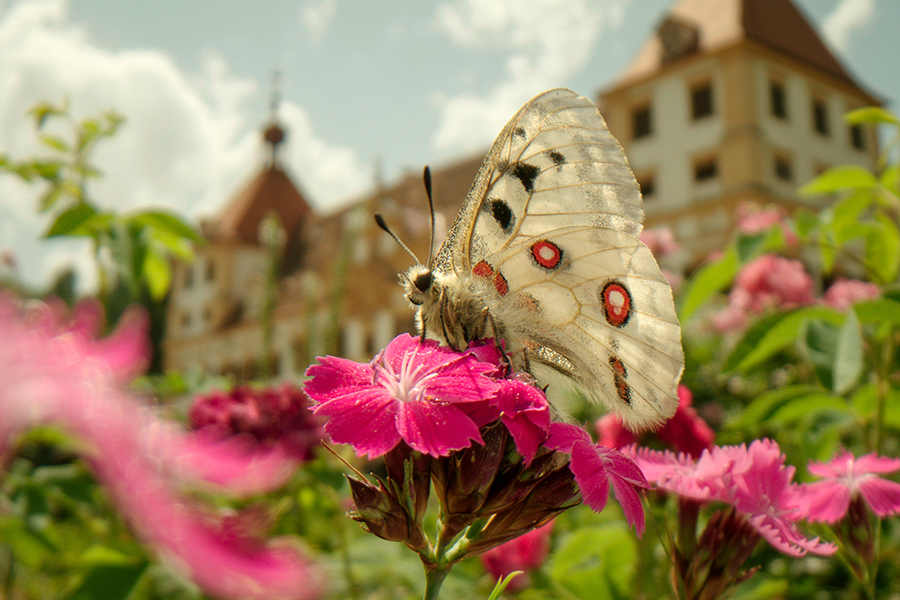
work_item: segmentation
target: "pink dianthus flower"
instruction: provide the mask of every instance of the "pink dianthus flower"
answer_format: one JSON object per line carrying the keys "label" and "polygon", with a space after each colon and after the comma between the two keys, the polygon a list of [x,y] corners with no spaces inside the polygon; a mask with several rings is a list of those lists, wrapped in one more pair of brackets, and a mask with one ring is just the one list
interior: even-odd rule
{"label": "pink dianthus flower", "polygon": [[40,424],[61,427],[82,443],[77,448],[137,536],[176,569],[197,583],[209,595],[224,598],[309,599],[319,597],[322,583],[314,567],[297,550],[285,544],[271,544],[239,534],[179,489],[182,484],[216,485],[221,491],[243,494],[271,489],[283,482],[293,464],[279,453],[248,453],[245,448],[185,432],[176,425],[166,421],[125,391],[124,385],[147,364],[146,314],[140,310],[128,310],[113,333],[102,339],[97,336],[103,315],[95,303],[79,304],[69,321],[61,304],[34,304],[24,311],[15,300],[0,295],[0,456],[11,451],[16,435]]}
{"label": "pink dianthus flower", "polygon": [[516,571],[525,571],[508,582],[506,589],[509,593],[522,590],[530,585],[529,572],[538,569],[544,562],[548,555],[550,547],[550,536],[555,522],[551,521],[546,524],[492,549],[480,555],[481,561],[485,568],[494,578],[498,580]]}
{"label": "pink dianthus flower", "polygon": [[900,470],[900,459],[879,456],[873,453],[857,458],[845,450],[840,452],[828,463],[810,462],[809,471],[824,480],[805,485],[804,492],[808,504],[806,508],[807,520],[834,523],[845,517],[854,498],[861,497],[873,512],[880,517],[900,514],[900,484],[877,476],[881,474],[892,473]]}

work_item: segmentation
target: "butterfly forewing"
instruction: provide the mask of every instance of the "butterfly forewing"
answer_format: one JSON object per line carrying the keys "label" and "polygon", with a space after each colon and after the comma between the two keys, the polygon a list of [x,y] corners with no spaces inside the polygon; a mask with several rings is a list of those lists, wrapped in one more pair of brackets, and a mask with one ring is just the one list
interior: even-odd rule
{"label": "butterfly forewing", "polygon": [[459,216],[434,263],[437,269],[484,278],[492,282],[484,293],[493,295],[485,303],[502,326],[507,345],[517,364],[544,364],[579,384],[587,397],[607,403],[631,426],[657,425],[673,414],[677,405],[676,387],[683,365],[680,331],[669,286],[647,247],[638,240],[643,216],[639,189],[623,152],[591,101],[567,89],[549,90],[526,104],[503,129],[485,160]]}

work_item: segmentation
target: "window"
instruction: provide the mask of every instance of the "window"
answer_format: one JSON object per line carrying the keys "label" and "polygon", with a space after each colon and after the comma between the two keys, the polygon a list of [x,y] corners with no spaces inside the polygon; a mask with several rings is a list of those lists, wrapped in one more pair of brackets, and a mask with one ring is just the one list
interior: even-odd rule
{"label": "window", "polygon": [[787,119],[787,113],[786,94],[784,85],[782,82],[773,80],[770,84],[770,90],[771,112],[773,116],[782,119]]}
{"label": "window", "polygon": [[632,131],[634,140],[649,136],[652,132],[652,124],[650,106],[651,105],[647,104],[635,109],[632,114]]}
{"label": "window", "polygon": [[861,124],[852,124],[850,127],[850,135],[852,147],[858,150],[866,150],[865,135],[864,129]]}
{"label": "window", "polygon": [[793,176],[792,163],[789,157],[782,155],[776,155],[774,161],[774,169],[776,177],[781,180],[789,182],[793,180]]}
{"label": "window", "polygon": [[206,265],[206,274],[205,272],[206,281],[213,281],[215,274],[215,267],[214,262],[210,259]]}
{"label": "window", "polygon": [[654,199],[655,191],[655,180],[652,174],[638,178],[638,182],[641,193],[645,202]]}
{"label": "window", "polygon": [[813,112],[814,128],[816,132],[822,135],[828,135],[829,131],[827,115],[827,109],[824,101],[817,99],[813,100]]}
{"label": "window", "polygon": [[692,114],[692,118],[696,120],[713,114],[713,95],[711,82],[707,81],[701,84],[693,86],[691,90]]}
{"label": "window", "polygon": [[696,162],[694,168],[694,179],[698,183],[714,179],[717,175],[717,163],[715,158],[709,158]]}
{"label": "window", "polygon": [[193,284],[193,265],[186,265],[184,271],[183,288],[187,289],[191,288]]}

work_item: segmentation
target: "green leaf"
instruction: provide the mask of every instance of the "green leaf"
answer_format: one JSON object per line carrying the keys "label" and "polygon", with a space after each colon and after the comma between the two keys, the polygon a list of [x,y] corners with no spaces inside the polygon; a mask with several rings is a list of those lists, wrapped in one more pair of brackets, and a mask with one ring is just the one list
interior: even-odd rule
{"label": "green leaf", "polygon": [[807,323],[805,341],[807,354],[815,369],[817,376],[824,387],[833,389],[833,371],[837,353],[837,343],[839,332],[837,325],[817,320],[812,320]]}
{"label": "green leaf", "polygon": [[183,237],[178,236],[168,231],[154,229],[149,233],[151,241],[175,256],[186,262],[190,262],[195,258],[195,254],[193,245],[190,241]]}
{"label": "green leaf", "polygon": [[886,215],[880,214],[876,216],[877,224],[873,223],[866,237],[866,265],[879,284],[886,284],[894,281],[900,267],[900,234],[895,223]]}
{"label": "green leaf", "polygon": [[880,181],[882,186],[895,195],[900,195],[900,165],[893,165],[884,169],[881,175]]}
{"label": "green leaf", "polygon": [[895,125],[900,124],[900,120],[889,111],[880,107],[864,107],[866,108],[857,109],[849,112],[844,115],[844,119],[851,124],[880,123],[886,123]]}
{"label": "green leaf", "polygon": [[780,312],[764,317],[750,326],[723,365],[723,372],[738,371],[744,372],[756,366],[790,345],[799,338],[805,324],[811,319],[820,319],[839,324],[844,318],[841,312],[828,307],[810,306],[787,312]]}
{"label": "green leaf", "polygon": [[44,133],[39,136],[39,139],[44,145],[61,152],[69,152],[70,148],[67,142],[61,138],[55,135],[47,133]]}
{"label": "green leaf", "polygon": [[631,597],[628,593],[636,564],[637,552],[634,534],[621,522],[610,522],[602,526],[579,529],[568,536],[553,554],[549,564],[549,570],[553,579],[565,588],[573,597],[588,600],[614,600]]}
{"label": "green leaf", "polygon": [[819,226],[819,219],[816,213],[806,208],[800,208],[794,212],[793,217],[797,232],[801,240],[806,240],[811,233]]}
{"label": "green leaf", "polygon": [[152,250],[145,253],[144,258],[142,272],[143,277],[152,298],[156,300],[162,299],[168,291],[171,284],[171,267],[168,261],[158,253]]}
{"label": "green leaf", "polygon": [[855,189],[872,189],[877,183],[875,176],[865,168],[855,165],[839,165],[829,169],[798,190],[802,196],[817,196]]}
{"label": "green leaf", "polygon": [[846,417],[852,417],[852,411],[847,401],[842,398],[822,393],[811,394],[811,395],[794,399],[780,408],[770,417],[769,422],[774,425],[789,426],[801,421],[810,420],[825,413],[836,413]]}
{"label": "green leaf", "polygon": [[141,560],[127,563],[117,562],[101,563],[89,569],[78,587],[66,596],[66,600],[125,600],[132,592],[149,564],[146,560]]}
{"label": "green leaf", "polygon": [[847,311],[846,318],[839,332],[832,376],[833,380],[833,391],[838,394],[845,394],[857,382],[863,370],[863,344],[861,327],[855,311]]}
{"label": "green leaf", "polygon": [[881,323],[900,324],[900,302],[887,298],[880,298],[856,303],[853,308],[859,320],[863,323]]}
{"label": "green leaf", "polygon": [[701,268],[687,284],[679,306],[679,317],[683,323],[714,294],[726,288],[733,280],[740,268],[740,263],[735,248],[731,245],[724,255],[717,261]]}
{"label": "green leaf", "polygon": [[146,211],[129,215],[126,219],[141,226],[149,226],[198,243],[204,240],[197,230],[189,225],[178,216],[172,213],[158,210],[156,211]]}
{"label": "green leaf", "polygon": [[766,392],[758,396],[753,400],[737,415],[726,424],[729,429],[753,431],[758,431],[760,425],[766,423],[777,410],[794,399],[815,394],[820,394],[830,398],[830,394],[823,393],[817,386],[803,385],[792,385]]}
{"label": "green leaf", "polygon": [[41,129],[44,125],[47,119],[51,116],[56,116],[65,114],[68,108],[67,102],[64,98],[60,106],[56,106],[46,101],[35,104],[28,112],[35,120],[36,128]]}
{"label": "green leaf", "polygon": [[83,226],[86,222],[98,213],[89,203],[80,203],[67,210],[59,214],[50,227],[44,235],[45,238],[78,235],[86,235],[82,232],[78,234],[76,231]]}

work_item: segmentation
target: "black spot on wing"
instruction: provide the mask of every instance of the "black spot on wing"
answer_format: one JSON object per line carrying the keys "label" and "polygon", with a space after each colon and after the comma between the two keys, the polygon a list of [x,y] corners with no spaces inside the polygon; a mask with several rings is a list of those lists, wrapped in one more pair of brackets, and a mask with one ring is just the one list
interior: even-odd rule
{"label": "black spot on wing", "polygon": [[555,165],[559,166],[565,164],[566,160],[564,156],[559,152],[555,150],[551,150],[548,155]]}
{"label": "black spot on wing", "polygon": [[524,128],[520,126],[517,126],[513,131],[513,135],[517,137],[525,138],[526,136],[526,132]]}
{"label": "black spot on wing", "polygon": [[517,163],[511,173],[520,180],[527,192],[531,193],[533,190],[534,182],[540,171],[540,170],[537,166],[526,163]]}
{"label": "black spot on wing", "polygon": [[494,199],[490,201],[491,203],[491,212],[495,220],[504,231],[508,231],[513,222],[514,218],[513,212],[505,201],[498,199]]}

